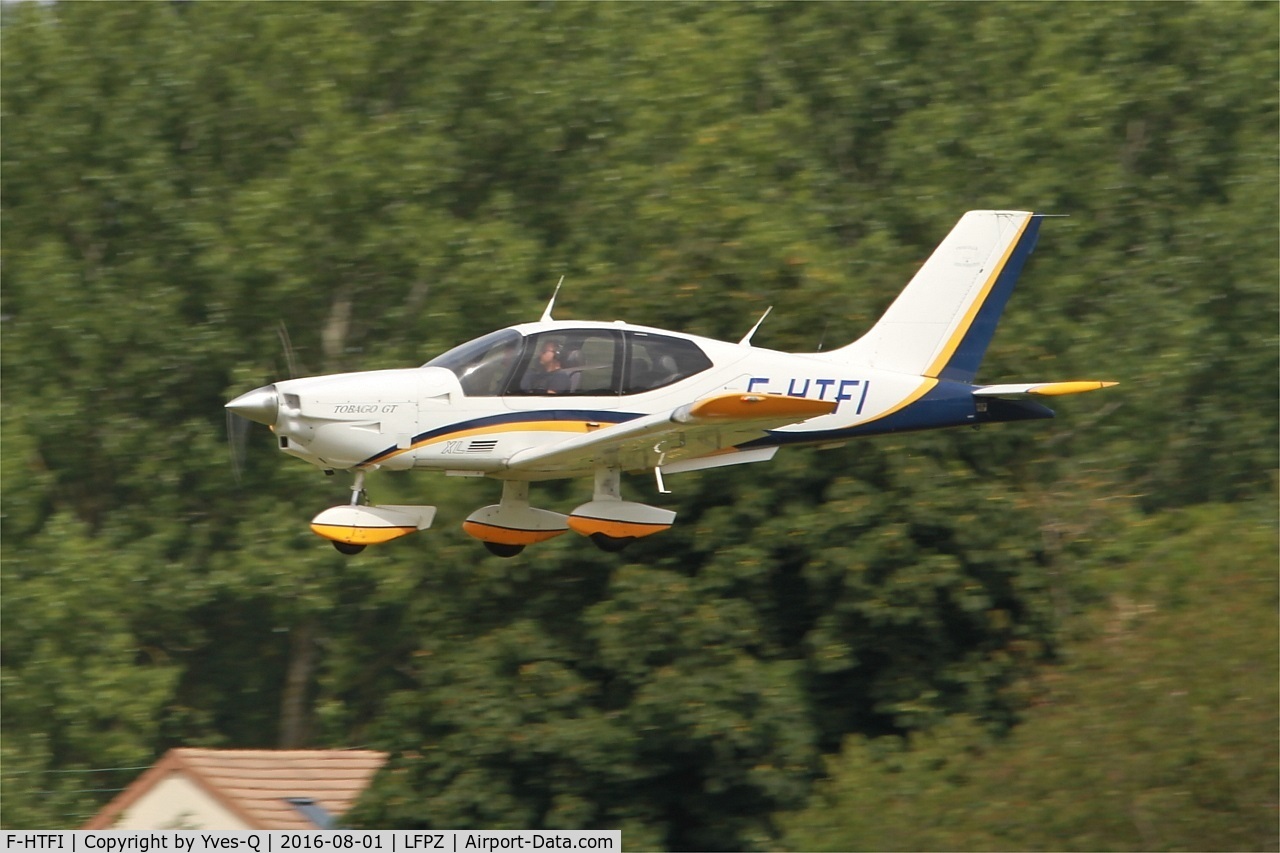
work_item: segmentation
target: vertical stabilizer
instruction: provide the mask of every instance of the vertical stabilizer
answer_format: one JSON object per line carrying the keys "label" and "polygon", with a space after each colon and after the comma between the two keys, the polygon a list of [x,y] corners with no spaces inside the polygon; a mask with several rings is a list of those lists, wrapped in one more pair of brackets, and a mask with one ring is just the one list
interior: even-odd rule
{"label": "vertical stabilizer", "polygon": [[872,329],[858,341],[825,356],[836,360],[865,362],[878,369],[912,375],[972,382],[1022,267],[1034,248],[1041,218],[1027,211],[970,211],[962,217]]}

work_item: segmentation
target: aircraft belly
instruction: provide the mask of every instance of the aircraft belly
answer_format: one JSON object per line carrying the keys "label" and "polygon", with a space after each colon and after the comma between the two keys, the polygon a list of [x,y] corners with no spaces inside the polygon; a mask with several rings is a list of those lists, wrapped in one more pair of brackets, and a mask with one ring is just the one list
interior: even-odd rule
{"label": "aircraft belly", "polygon": [[703,429],[670,433],[648,439],[640,438],[617,445],[586,450],[570,459],[551,459],[519,465],[517,476],[522,478],[543,479],[588,475],[598,468],[615,468],[630,472],[645,471],[671,464],[700,459],[731,450],[719,430]]}

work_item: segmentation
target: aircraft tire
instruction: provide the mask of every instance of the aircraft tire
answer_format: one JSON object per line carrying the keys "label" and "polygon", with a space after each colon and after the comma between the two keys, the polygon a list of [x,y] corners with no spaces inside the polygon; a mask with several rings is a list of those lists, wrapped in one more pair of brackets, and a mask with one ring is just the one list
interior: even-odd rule
{"label": "aircraft tire", "polygon": [[600,550],[610,553],[618,553],[634,541],[635,537],[612,537],[602,533],[592,533],[589,538]]}
{"label": "aircraft tire", "polygon": [[525,545],[518,545],[504,544],[485,541],[483,544],[491,553],[499,557],[508,558],[516,556],[524,550]]}
{"label": "aircraft tire", "polygon": [[354,555],[363,551],[368,546],[357,544],[344,543],[336,541],[332,541],[334,548],[341,553],[345,555]]}

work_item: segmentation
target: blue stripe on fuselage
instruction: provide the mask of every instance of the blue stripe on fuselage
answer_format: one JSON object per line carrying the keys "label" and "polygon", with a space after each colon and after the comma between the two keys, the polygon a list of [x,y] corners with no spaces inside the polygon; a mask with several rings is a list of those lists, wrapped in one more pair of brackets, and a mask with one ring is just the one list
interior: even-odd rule
{"label": "blue stripe on fuselage", "polygon": [[[550,421],[580,422],[584,421],[613,424],[623,423],[642,416],[637,413],[595,410],[558,410],[548,410],[504,413],[455,422],[423,432],[412,437],[411,446],[449,435],[479,428],[508,425],[515,427],[523,423],[542,423]],[[390,456],[408,451],[406,449],[393,446],[378,453],[359,463],[356,467],[363,467],[374,464]]]}
{"label": "blue stripe on fuselage", "polygon": [[979,411],[979,401],[973,395],[974,386],[959,382],[941,381],[919,400],[889,415],[856,426],[823,431],[771,431],[768,436],[740,445],[738,449],[828,442],[866,436],[958,426],[1023,420],[1053,418],[1054,411],[1036,402],[995,398],[985,398],[986,411]]}

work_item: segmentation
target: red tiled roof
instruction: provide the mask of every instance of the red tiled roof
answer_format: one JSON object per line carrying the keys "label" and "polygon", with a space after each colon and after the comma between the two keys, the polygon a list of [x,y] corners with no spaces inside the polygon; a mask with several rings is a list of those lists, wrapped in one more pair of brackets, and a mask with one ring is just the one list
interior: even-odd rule
{"label": "red tiled roof", "polygon": [[108,829],[114,821],[146,792],[174,772],[183,773],[251,827],[267,830],[316,829],[287,799],[308,798],[335,818],[348,811],[387,759],[386,753],[363,750],[230,750],[191,748],[170,749],[158,764],[146,772],[85,825],[85,829]]}

